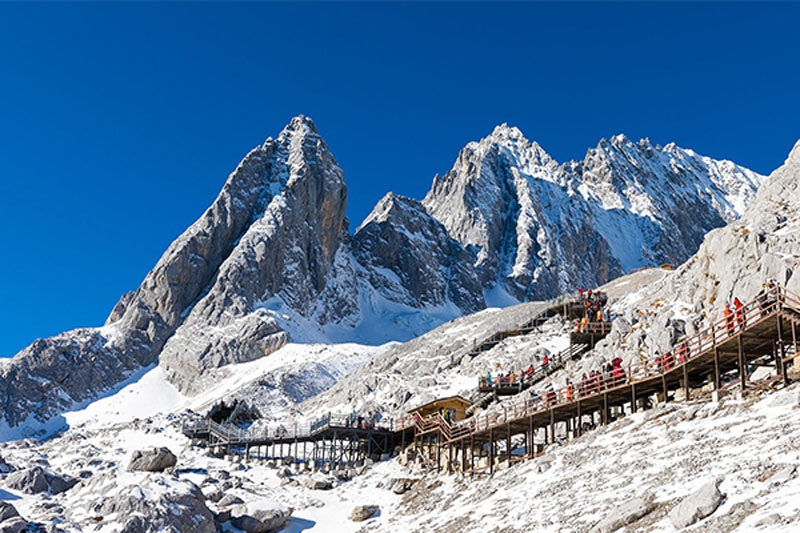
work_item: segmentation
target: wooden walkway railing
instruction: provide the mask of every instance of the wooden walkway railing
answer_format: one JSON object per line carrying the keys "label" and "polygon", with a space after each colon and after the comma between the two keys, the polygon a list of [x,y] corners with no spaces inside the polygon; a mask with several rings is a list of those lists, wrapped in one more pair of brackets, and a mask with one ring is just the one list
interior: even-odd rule
{"label": "wooden walkway railing", "polygon": [[[692,336],[678,342],[673,349],[659,357],[654,357],[629,366],[623,370],[604,374],[582,383],[544,392],[539,396],[505,403],[497,408],[453,424],[448,422],[436,415],[425,421],[412,417],[404,417],[399,424],[400,428],[414,426],[421,433],[441,432],[443,444],[482,433],[549,412],[556,408],[574,408],[575,404],[604,392],[633,388],[631,397],[635,398],[635,386],[683,371],[694,361],[737,338],[741,334],[778,315],[793,324],[800,325],[800,297],[780,287],[776,288],[744,305],[740,313],[734,312],[733,320],[722,318]],[[796,356],[797,337],[793,327],[793,351]],[[787,363],[793,357],[782,357],[781,363]]]}

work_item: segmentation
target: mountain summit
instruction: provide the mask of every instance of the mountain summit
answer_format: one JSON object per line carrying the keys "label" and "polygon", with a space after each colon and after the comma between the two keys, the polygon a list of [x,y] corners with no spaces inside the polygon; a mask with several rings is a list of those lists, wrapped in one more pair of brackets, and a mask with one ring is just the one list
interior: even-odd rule
{"label": "mountain summit", "polygon": [[470,251],[482,287],[488,291],[506,293],[518,301],[543,299],[584,286],[596,286],[622,274],[641,267],[665,263],[679,264],[695,252],[707,231],[736,219],[764,177],[727,161],[716,161],[670,144],[665,147],[652,146],[647,139],[634,143],[622,135],[601,140],[596,148],[589,150],[583,160],[559,164],[536,143],[527,140],[517,128],[501,125],[482,141],[469,143],[459,155],[452,169],[435,180],[423,203],[428,212],[443,223],[450,235]]}

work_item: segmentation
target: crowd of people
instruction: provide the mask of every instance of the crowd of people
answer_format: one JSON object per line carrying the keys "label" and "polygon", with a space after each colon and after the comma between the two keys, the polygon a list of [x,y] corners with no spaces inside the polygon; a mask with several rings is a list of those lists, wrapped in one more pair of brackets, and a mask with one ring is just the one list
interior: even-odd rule
{"label": "crowd of people", "polygon": [[[702,339],[714,331],[713,326],[701,332],[694,338],[683,337],[673,344],[672,348],[662,355],[657,350],[652,357],[643,359],[641,363],[633,367],[624,368],[622,358],[618,357],[603,363],[600,368],[583,374],[578,382],[567,379],[563,388],[557,391],[551,382],[538,391],[531,389],[528,402],[550,406],[564,402],[571,402],[630,382],[634,376],[638,378],[667,372],[689,360],[705,350],[707,346]],[[732,304],[726,303],[723,312],[723,322],[730,335],[738,328],[744,328],[749,320],[768,315],[779,302],[778,283],[774,280],[769,280],[762,287],[752,304],[747,305],[737,298],[733,299]],[[498,375],[494,380],[490,372],[481,378],[481,387],[502,387],[525,383],[539,372],[547,372],[554,369],[553,360],[547,355],[536,370],[532,364],[527,370]],[[605,295],[601,298],[591,291],[581,291],[586,311],[584,319],[603,320],[602,308],[605,303]]]}
{"label": "crowd of people", "polygon": [[528,368],[518,372],[512,371],[508,373],[500,373],[494,377],[490,371],[484,376],[480,376],[480,389],[493,388],[520,387],[531,381],[540,375],[548,373],[561,364],[561,353],[558,353],[553,356],[549,354],[544,354],[539,363],[538,367],[532,362]]}
{"label": "crowd of people", "polygon": [[[491,372],[487,372],[485,376],[481,376],[479,380],[479,389],[517,387],[521,389],[536,377],[550,373],[553,369],[561,364],[561,352],[553,356],[546,354],[535,363],[531,363],[527,369],[520,369],[519,372],[513,371],[492,376]],[[584,314],[582,318],[577,321],[576,332],[587,332],[604,323],[605,317],[604,309],[608,299],[606,292],[587,290],[582,287],[579,291],[579,296],[583,304]]]}

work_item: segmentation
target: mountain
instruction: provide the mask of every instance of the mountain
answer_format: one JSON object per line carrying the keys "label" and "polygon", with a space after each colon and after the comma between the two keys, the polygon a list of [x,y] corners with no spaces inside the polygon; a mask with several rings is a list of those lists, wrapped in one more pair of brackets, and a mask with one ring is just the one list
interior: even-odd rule
{"label": "mountain", "polygon": [[640,267],[664,264],[680,264],[695,252],[707,231],[736,219],[764,177],[727,161],[717,161],[671,144],[664,147],[652,146],[647,138],[635,143],[620,135],[601,141],[597,147],[588,151],[583,161],[559,164],[536,143],[528,141],[517,128],[501,125],[482,141],[469,143],[459,155],[454,167],[443,176],[437,176],[423,203],[429,213],[443,223],[450,235],[471,252],[482,288],[509,294],[517,301],[543,299],[574,290],[577,286],[594,287]]}
{"label": "mountain", "polygon": [[482,141],[466,146],[452,170],[436,179],[423,202],[388,194],[351,236],[345,215],[347,191],[342,170],[309,117],[295,117],[278,136],[251,150],[227,179],[218,197],[203,215],[174,241],[136,291],[123,296],[102,328],[84,329],[37,341],[0,367],[0,390],[5,396],[1,417],[9,427],[43,421],[105,393],[136,372],[157,362],[181,392],[195,395],[225,376],[229,365],[265,357],[289,342],[356,342],[376,344],[414,338],[451,319],[502,303],[540,299],[581,286],[595,286],[641,265],[681,262],[693,252],[706,231],[734,218],[762,178],[731,163],[715,161],[673,146],[653,147],[646,140],[635,144],[620,136],[601,142],[581,163],[558,164],[516,129],[503,125]]}

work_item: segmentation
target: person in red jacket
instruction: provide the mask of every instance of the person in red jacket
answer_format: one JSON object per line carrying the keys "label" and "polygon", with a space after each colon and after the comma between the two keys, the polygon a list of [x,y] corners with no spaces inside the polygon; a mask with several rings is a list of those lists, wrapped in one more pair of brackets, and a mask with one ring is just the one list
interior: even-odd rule
{"label": "person in red jacket", "polygon": [[726,303],[723,312],[724,319],[727,331],[730,335],[733,331],[734,327],[733,313],[730,307],[730,303]]}

